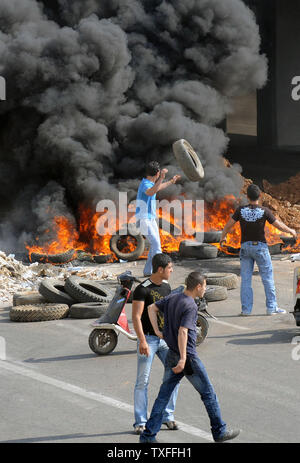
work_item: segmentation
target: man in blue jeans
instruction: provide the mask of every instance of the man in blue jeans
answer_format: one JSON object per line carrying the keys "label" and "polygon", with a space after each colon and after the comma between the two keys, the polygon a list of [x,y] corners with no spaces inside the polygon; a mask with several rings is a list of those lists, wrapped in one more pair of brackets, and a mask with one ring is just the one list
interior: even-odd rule
{"label": "man in blue jeans", "polygon": [[146,263],[144,269],[144,276],[150,276],[152,272],[152,259],[157,253],[161,253],[161,246],[159,230],[156,220],[156,193],[175,183],[180,177],[179,175],[175,175],[172,179],[166,182],[163,182],[168,171],[167,169],[161,169],[159,163],[156,161],[151,161],[146,167],[146,177],[142,179],[138,189],[136,204],[136,218],[142,235],[146,237],[150,243],[150,247]]}
{"label": "man in blue jeans", "polygon": [[266,220],[277,229],[290,234],[297,238],[296,231],[288,227],[274,216],[269,208],[258,205],[261,192],[257,185],[251,184],[247,190],[247,196],[249,204],[237,208],[232,216],[224,227],[221,237],[221,243],[225,241],[225,236],[239,220],[241,229],[240,269],[241,275],[241,289],[240,293],[241,301],[241,316],[247,316],[251,314],[253,303],[252,276],[255,261],[257,264],[264,287],[266,299],[267,315],[282,314],[287,312],[283,309],[278,308],[273,273],[272,263],[264,231]]}
{"label": "man in blue jeans", "polygon": [[[173,270],[171,258],[168,255],[160,253],[155,255],[152,260],[153,272],[151,276],[137,287],[134,292],[132,306],[132,319],[134,328],[138,338],[137,351],[137,375],[134,393],[134,416],[135,420],[134,425],[135,432],[139,434],[143,431],[147,420],[148,406],[148,387],[152,364],[156,354],[164,365],[168,351],[168,347],[164,340],[157,337],[150,322],[147,309],[149,305],[170,294],[171,290],[168,280]],[[178,426],[174,420],[174,412],[178,390],[178,386],[170,398],[163,415],[163,421],[169,430],[177,430]],[[160,325],[164,321],[160,318]]]}
{"label": "man in blue jeans", "polygon": [[[169,348],[166,360],[164,378],[157,398],[152,409],[150,417],[143,432],[140,436],[140,443],[147,443],[156,442],[156,435],[159,431],[162,423],[164,411],[171,395],[181,380],[185,376],[199,393],[204,404],[210,420],[212,434],[215,442],[223,442],[234,438],[239,434],[240,430],[228,430],[226,424],[222,419],[218,400],[205,368],[196,351],[196,338],[197,306],[195,302],[196,297],[203,297],[206,287],[205,277],[200,272],[191,272],[186,279],[186,288],[183,293],[172,294],[160,300],[148,307],[149,317],[156,335],[160,338],[165,340]],[[163,333],[159,330],[157,316],[160,311],[164,317],[164,324]]]}

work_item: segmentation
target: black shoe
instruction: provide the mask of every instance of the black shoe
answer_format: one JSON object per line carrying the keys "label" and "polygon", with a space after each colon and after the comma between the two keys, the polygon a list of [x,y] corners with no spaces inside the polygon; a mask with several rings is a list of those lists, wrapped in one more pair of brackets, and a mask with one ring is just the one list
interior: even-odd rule
{"label": "black shoe", "polygon": [[176,422],[174,421],[168,421],[166,422],[162,423],[165,425],[166,425],[169,430],[178,430],[179,428]]}
{"label": "black shoe", "polygon": [[216,438],[214,440],[215,442],[220,443],[224,442],[228,440],[234,439],[236,437],[240,434],[240,430],[238,429],[234,430],[230,430],[226,431],[224,435],[222,437]]}

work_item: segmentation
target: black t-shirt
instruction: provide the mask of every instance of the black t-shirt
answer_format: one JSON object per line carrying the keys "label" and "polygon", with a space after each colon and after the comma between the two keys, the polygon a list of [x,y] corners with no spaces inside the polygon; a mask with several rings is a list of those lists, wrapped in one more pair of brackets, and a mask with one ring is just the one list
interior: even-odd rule
{"label": "black t-shirt", "polygon": [[245,206],[239,206],[233,214],[232,219],[240,222],[241,232],[241,242],[252,241],[266,242],[264,230],[266,220],[271,224],[277,219],[270,210],[266,207],[255,205],[249,204]]}
{"label": "black t-shirt", "polygon": [[[144,308],[141,319],[143,330],[145,334],[155,335],[152,325],[149,319],[148,312],[148,306],[169,295],[171,291],[171,288],[168,282],[163,282],[159,285],[152,283],[150,279],[144,280],[144,282],[137,286],[133,294],[133,300],[140,301],[144,301]],[[161,330],[163,324],[163,320],[159,317],[158,323]]]}
{"label": "black t-shirt", "polygon": [[164,320],[163,337],[170,349],[171,349],[180,355],[178,344],[178,332],[180,327],[188,328],[188,335],[186,351],[188,355],[193,356],[197,355],[196,348],[196,343],[197,333],[196,329],[197,313],[197,306],[193,298],[182,293],[177,294],[173,294],[155,303],[164,316]]}

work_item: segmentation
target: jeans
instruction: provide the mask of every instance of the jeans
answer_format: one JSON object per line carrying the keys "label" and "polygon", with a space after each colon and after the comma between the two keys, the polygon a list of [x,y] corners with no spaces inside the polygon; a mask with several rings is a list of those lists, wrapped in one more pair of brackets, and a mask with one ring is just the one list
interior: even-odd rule
{"label": "jeans", "polygon": [[264,287],[266,299],[267,312],[271,313],[275,311],[277,307],[276,293],[273,275],[272,263],[267,243],[259,242],[256,245],[249,241],[242,243],[240,253],[241,285],[241,291],[240,293],[242,309],[242,313],[250,314],[252,310],[253,304],[252,275],[253,274],[254,262],[257,264]]}
{"label": "jeans", "polygon": [[141,234],[145,236],[148,240],[150,244],[150,247],[146,263],[144,269],[144,275],[150,275],[152,272],[152,259],[156,254],[161,253],[161,244],[160,240],[159,229],[155,218],[151,219],[140,219],[140,228]]}
{"label": "jeans", "polygon": [[[148,357],[145,355],[141,355],[139,351],[139,341],[137,348],[137,377],[134,392],[134,407],[135,421],[134,426],[141,425],[145,425],[147,421],[148,401],[148,386],[152,363],[156,354],[164,365],[169,349],[165,341],[154,335],[146,335],[146,340],[149,346],[150,353]],[[179,383],[178,385],[170,396],[170,400],[166,402],[162,417],[164,422],[169,421],[174,421],[174,413],[176,401],[178,393]]]}
{"label": "jeans", "polygon": [[169,349],[165,365],[165,372],[162,384],[158,395],[153,406],[150,418],[146,423],[146,427],[140,438],[140,443],[149,442],[156,442],[155,437],[159,430],[163,421],[163,412],[168,401],[172,393],[184,376],[190,381],[193,386],[199,393],[210,419],[211,428],[214,439],[222,437],[226,431],[226,424],[222,419],[218,400],[213,387],[210,381],[204,366],[200,359],[196,356],[189,357],[190,371],[186,372],[184,371],[178,374],[173,373],[172,368],[177,365],[179,359],[179,355]]}

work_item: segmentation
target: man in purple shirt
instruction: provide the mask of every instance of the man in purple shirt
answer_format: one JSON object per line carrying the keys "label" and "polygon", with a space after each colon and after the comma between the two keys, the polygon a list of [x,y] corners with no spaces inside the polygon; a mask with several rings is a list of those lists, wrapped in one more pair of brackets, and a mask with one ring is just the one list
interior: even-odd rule
{"label": "man in purple shirt", "polygon": [[[156,442],[156,436],[162,424],[164,411],[172,393],[184,375],[199,393],[204,404],[210,420],[213,438],[215,442],[223,442],[234,438],[239,434],[240,430],[229,430],[222,419],[218,400],[205,368],[196,351],[196,338],[197,306],[194,298],[203,297],[206,287],[206,279],[200,272],[191,272],[186,279],[186,288],[183,293],[172,294],[156,302],[148,307],[149,318],[152,324],[155,334],[159,337],[164,339],[169,348],[165,363],[165,372],[158,396],[153,406],[150,417],[143,432],[140,436],[140,443],[147,443]],[[159,330],[157,316],[159,311],[164,315],[163,333]]]}

